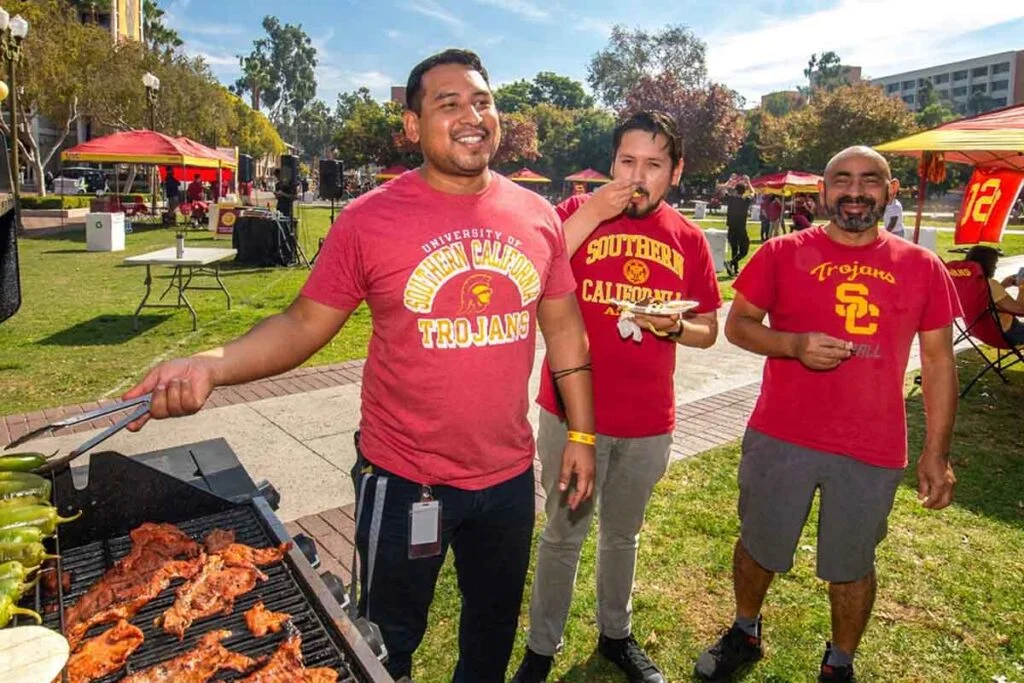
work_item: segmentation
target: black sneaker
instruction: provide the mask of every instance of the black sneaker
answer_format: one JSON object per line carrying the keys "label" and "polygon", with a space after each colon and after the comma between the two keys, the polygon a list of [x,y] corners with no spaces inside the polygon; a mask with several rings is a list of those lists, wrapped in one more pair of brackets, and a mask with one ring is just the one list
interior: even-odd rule
{"label": "black sneaker", "polygon": [[510,683],[544,683],[549,673],[553,663],[553,657],[538,654],[527,648],[521,663]]}
{"label": "black sneaker", "polygon": [[611,639],[602,634],[599,638],[598,649],[600,654],[618,666],[626,675],[629,683],[665,683],[665,679],[661,672],[639,645],[632,635],[622,639]]}
{"label": "black sneaker", "polygon": [[818,679],[819,683],[856,683],[854,668],[852,664],[843,666],[836,666],[827,664],[832,647],[831,642],[827,642],[825,654],[822,660]]}
{"label": "black sneaker", "polygon": [[709,682],[727,681],[747,669],[763,657],[763,651],[761,645],[761,620],[759,616],[756,625],[757,636],[751,636],[734,624],[723,635],[719,641],[702,653],[696,663],[694,674],[698,680]]}

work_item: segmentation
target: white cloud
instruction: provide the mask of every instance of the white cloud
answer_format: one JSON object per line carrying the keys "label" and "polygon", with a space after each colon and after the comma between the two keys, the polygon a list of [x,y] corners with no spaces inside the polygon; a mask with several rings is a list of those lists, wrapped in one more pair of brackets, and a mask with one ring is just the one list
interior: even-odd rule
{"label": "white cloud", "polygon": [[[235,71],[240,71],[239,61],[236,56],[224,54],[213,54],[201,51],[199,52],[189,53],[195,56],[202,57],[206,62],[212,66],[221,67],[233,66]],[[225,71],[225,69],[220,69],[220,71]]]}
{"label": "white cloud", "polygon": [[998,12],[972,11],[960,2],[949,0],[839,0],[838,4],[827,9],[800,16],[761,16],[760,20],[744,22],[752,29],[707,35],[709,73],[714,80],[722,81],[748,98],[755,98],[772,90],[795,86],[804,82],[803,71],[811,54],[834,50],[844,63],[862,67],[865,78],[878,77],[1017,47],[1012,45],[1003,47],[980,43],[968,34],[1024,17],[1024,2],[1002,3]]}
{"label": "white cloud", "polygon": [[599,34],[606,38],[612,34],[613,23],[591,17],[579,17],[572,22],[572,27],[574,31]]}
{"label": "white cloud", "polygon": [[395,29],[386,29],[385,34],[389,39],[395,40],[403,38],[405,35],[403,32]]}
{"label": "white cloud", "polygon": [[452,28],[455,32],[460,33],[466,28],[466,22],[453,14],[447,10],[434,0],[414,0],[404,6],[413,11],[434,19],[446,24]]}
{"label": "white cloud", "polygon": [[518,14],[531,21],[548,21],[551,15],[546,11],[526,0],[474,0],[479,4],[486,5],[502,9],[506,11]]}
{"label": "white cloud", "polygon": [[367,87],[377,99],[388,99],[390,95],[390,86],[397,83],[391,77],[384,73],[376,70],[362,71],[353,71],[330,65],[322,65],[317,67],[316,72],[318,87],[321,97],[328,102],[333,102],[339,92],[351,91],[361,87]]}
{"label": "white cloud", "polygon": [[242,26],[234,24],[221,24],[206,22],[201,23],[203,24],[192,26],[193,25],[183,26],[175,30],[185,34],[204,35],[208,36],[225,35],[240,35],[246,32],[246,29]]}

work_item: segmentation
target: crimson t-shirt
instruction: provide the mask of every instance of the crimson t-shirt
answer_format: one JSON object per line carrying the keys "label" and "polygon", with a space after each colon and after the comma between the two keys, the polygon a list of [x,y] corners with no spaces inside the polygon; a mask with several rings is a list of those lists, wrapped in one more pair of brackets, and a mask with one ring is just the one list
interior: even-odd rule
{"label": "crimson t-shirt", "polygon": [[528,381],[534,358],[537,310],[541,298],[566,296],[575,289],[559,219],[548,202],[493,172],[487,188],[475,195],[450,195],[431,188],[417,171],[411,171],[352,202],[336,221],[301,295],[337,309],[354,309],[365,299],[372,314],[373,330],[362,380],[361,450],[371,463],[423,485],[443,484],[476,491],[518,476],[532,465],[533,433],[527,420]]}
{"label": "crimson t-shirt", "polygon": [[[636,438],[671,433],[675,424],[674,375],[677,343],[645,333],[640,343],[621,337],[617,330],[618,312],[609,299],[640,301],[646,299],[699,301],[696,313],[716,311],[722,304],[710,248],[702,230],[662,201],[657,210],[637,220],[624,215],[600,224],[571,258],[572,269],[579,286],[576,293],[590,341],[596,432],[618,438]],[[545,363],[537,403],[555,415],[560,414],[550,372]],[[577,194],[556,207],[564,222],[590,197]]]}
{"label": "crimson t-shirt", "polygon": [[851,457],[871,465],[900,469],[907,464],[907,430],[904,397],[904,380],[913,338],[917,333],[947,327],[961,311],[953,283],[941,260],[928,250],[883,231],[875,242],[861,247],[842,246],[829,238],[822,225],[768,241],[750,260],[733,286],[755,306],[768,312],[771,329],[794,333],[819,332],[854,343],[854,356],[830,371],[811,371],[795,358],[767,358],[765,365],[761,393],[748,426],[777,439],[829,453]]}

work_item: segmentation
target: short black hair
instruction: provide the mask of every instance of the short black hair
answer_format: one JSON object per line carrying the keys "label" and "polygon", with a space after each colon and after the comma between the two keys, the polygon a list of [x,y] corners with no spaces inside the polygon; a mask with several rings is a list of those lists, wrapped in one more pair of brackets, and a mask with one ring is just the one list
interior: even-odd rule
{"label": "short black hair", "polygon": [[992,247],[984,245],[975,245],[970,248],[965,256],[965,260],[972,261],[979,264],[986,278],[994,278],[999,257],[999,251]]}
{"label": "short black hair", "polygon": [[631,115],[616,126],[613,133],[613,157],[617,154],[623,135],[629,131],[638,130],[647,132],[654,136],[660,134],[665,136],[668,140],[669,154],[673,168],[683,158],[683,142],[677,132],[675,124],[671,118],[663,112],[652,110],[642,110]]}
{"label": "short black hair", "polygon": [[484,80],[489,85],[489,75],[483,66],[480,58],[476,53],[469,50],[452,48],[433,55],[425,59],[415,66],[410,73],[406,88],[406,108],[420,115],[423,98],[422,80],[424,75],[435,67],[452,64],[462,65],[480,73]]}

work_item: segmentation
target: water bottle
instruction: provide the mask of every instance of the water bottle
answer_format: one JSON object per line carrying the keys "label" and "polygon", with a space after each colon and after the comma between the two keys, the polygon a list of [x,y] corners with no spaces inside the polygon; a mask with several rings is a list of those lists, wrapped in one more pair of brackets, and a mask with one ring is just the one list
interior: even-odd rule
{"label": "water bottle", "polygon": [[185,246],[184,235],[181,231],[176,234],[176,258],[181,260],[184,256],[184,252]]}

